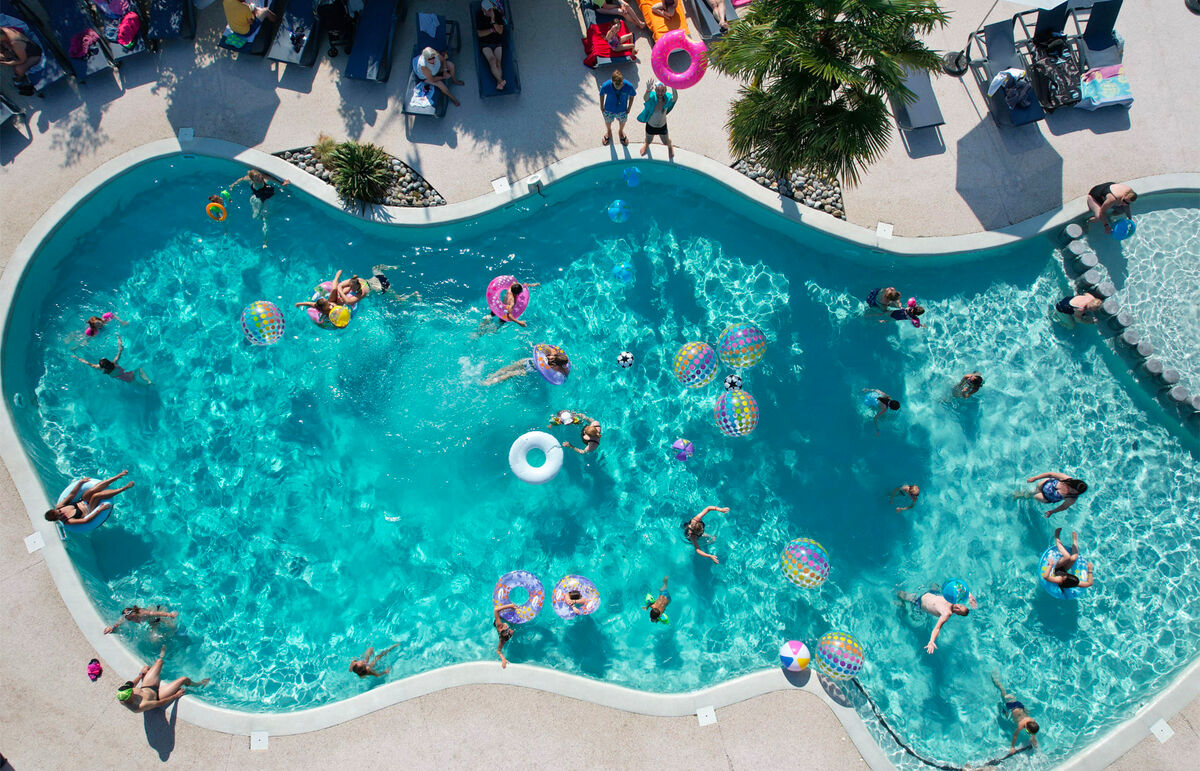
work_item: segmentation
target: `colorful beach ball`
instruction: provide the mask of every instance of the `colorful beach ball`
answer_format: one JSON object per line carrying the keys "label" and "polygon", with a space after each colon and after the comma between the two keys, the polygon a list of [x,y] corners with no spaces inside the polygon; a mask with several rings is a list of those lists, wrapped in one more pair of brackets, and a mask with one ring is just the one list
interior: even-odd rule
{"label": "colorful beach ball", "polygon": [[759,363],[765,354],[766,340],[761,331],[751,324],[740,323],[727,326],[720,336],[717,348],[721,358],[727,365],[737,368],[749,368]]}
{"label": "colorful beach ball", "polygon": [[826,580],[830,568],[828,554],[820,543],[808,538],[800,538],[789,541],[782,553],[782,562],[784,573],[793,583],[806,588],[816,587]]}
{"label": "colorful beach ball", "polygon": [[830,632],[821,637],[817,645],[816,658],[818,669],[827,677],[834,680],[844,680],[852,678],[863,668],[865,657],[860,643],[852,636],[843,632]]}
{"label": "colorful beach ball", "polygon": [[628,283],[632,281],[634,276],[632,263],[624,262],[614,266],[612,273],[613,277],[622,283]]}
{"label": "colorful beach ball", "polygon": [[607,208],[607,212],[609,217],[612,222],[619,224],[626,222],[630,216],[630,211],[628,205],[622,199],[615,199]]}
{"label": "colorful beach ball", "polygon": [[680,348],[675,355],[673,368],[675,375],[680,382],[691,388],[698,388],[710,383],[716,374],[718,361],[715,351],[705,342],[689,342]]}
{"label": "colorful beach ball", "polygon": [[268,301],[255,301],[245,308],[241,315],[241,327],[248,341],[255,345],[272,345],[280,340],[284,332],[284,318],[279,308],[274,304]]}
{"label": "colorful beach ball", "polygon": [[331,323],[337,328],[345,328],[348,324],[351,318],[351,312],[345,306],[339,305],[334,305],[329,312],[328,317]]}
{"label": "colorful beach ball", "polygon": [[716,424],[724,434],[731,437],[742,436],[752,432],[757,425],[759,417],[759,411],[755,398],[744,390],[731,390],[722,394],[715,402],[714,413]]}
{"label": "colorful beach ball", "polygon": [[969,602],[970,592],[968,585],[960,579],[952,579],[945,582],[941,589],[941,593],[944,599],[951,603],[958,604],[966,604]]}
{"label": "colorful beach ball", "polygon": [[806,645],[802,642],[793,640],[785,643],[780,647],[779,655],[782,667],[791,672],[799,672],[807,668],[810,662],[810,653]]}

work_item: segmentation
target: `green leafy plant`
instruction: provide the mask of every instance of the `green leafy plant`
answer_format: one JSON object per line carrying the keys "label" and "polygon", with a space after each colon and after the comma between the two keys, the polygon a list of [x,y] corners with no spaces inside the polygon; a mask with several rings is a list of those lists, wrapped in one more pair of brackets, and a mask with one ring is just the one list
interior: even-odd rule
{"label": "green leafy plant", "polygon": [[753,157],[777,175],[786,175],[799,168],[853,183],[886,149],[891,130],[888,97],[909,101],[916,98],[903,84],[905,66],[932,71],[940,65],[939,56],[916,38],[948,22],[948,15],[932,0],[756,0],[723,38],[713,43],[708,56],[713,68],[744,81],[727,121],[731,149],[738,158]]}
{"label": "green leafy plant", "polygon": [[360,207],[383,202],[393,179],[389,157],[383,149],[373,144],[348,141],[336,146],[329,156],[333,172],[333,183],[343,205]]}
{"label": "green leafy plant", "polygon": [[314,146],[312,151],[316,160],[326,165],[331,165],[330,157],[338,145],[334,139],[325,133],[320,133]]}

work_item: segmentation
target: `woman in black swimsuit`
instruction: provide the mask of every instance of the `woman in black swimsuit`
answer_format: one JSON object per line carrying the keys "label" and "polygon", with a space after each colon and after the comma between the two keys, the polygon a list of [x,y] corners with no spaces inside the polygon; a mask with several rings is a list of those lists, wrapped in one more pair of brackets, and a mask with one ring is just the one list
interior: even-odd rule
{"label": "woman in black swimsuit", "polygon": [[43,54],[42,48],[16,27],[0,27],[0,64],[13,67],[15,78],[21,79],[40,62]]}
{"label": "woman in black swimsuit", "polygon": [[1095,186],[1089,192],[1087,199],[1088,205],[1093,214],[1088,222],[1104,221],[1105,233],[1112,233],[1112,228],[1105,217],[1111,209],[1122,209],[1126,216],[1130,216],[1130,206],[1137,198],[1137,194],[1127,185],[1111,182],[1107,182]]}
{"label": "woman in black swimsuit", "polygon": [[588,454],[598,449],[602,436],[601,424],[595,419],[582,414],[578,414],[579,422],[587,422],[581,430],[581,439],[584,443],[584,448],[580,448],[574,447],[569,441],[563,440],[562,446],[573,450],[580,454]]}
{"label": "woman in black swimsuit", "polygon": [[250,184],[252,196],[250,201],[253,218],[261,218],[263,223],[263,249],[267,248],[267,216],[266,201],[273,197],[278,190],[271,182],[278,182],[280,188],[285,187],[290,184],[290,180],[281,180],[256,169],[250,169],[245,177],[240,178],[230,185],[229,190],[232,191],[234,187],[242,182],[246,182]]}
{"label": "woman in black swimsuit", "polygon": [[186,694],[185,686],[205,686],[211,681],[207,678],[197,682],[188,677],[182,677],[163,685],[161,681],[161,673],[166,649],[164,645],[156,662],[149,666],[143,666],[135,681],[127,681],[117,690],[117,698],[125,706],[135,712],[139,713],[167,705]]}

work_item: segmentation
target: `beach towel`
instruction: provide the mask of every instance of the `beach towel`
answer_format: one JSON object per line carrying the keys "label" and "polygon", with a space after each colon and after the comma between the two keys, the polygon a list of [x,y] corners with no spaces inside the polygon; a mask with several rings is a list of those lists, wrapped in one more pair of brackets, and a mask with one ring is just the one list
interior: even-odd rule
{"label": "beach towel", "polygon": [[92,29],[88,29],[73,36],[69,47],[68,54],[71,58],[82,59],[86,60],[92,56],[99,53],[99,48],[100,38],[97,32]]}
{"label": "beach towel", "polygon": [[434,108],[433,99],[433,86],[423,82],[417,84],[414,88],[412,96],[409,101],[410,108],[420,110],[426,110]]}
{"label": "beach towel", "polygon": [[[598,58],[604,57],[612,59],[627,58],[628,51],[613,55],[609,41],[604,37],[607,30],[611,25],[610,21],[603,25],[593,24],[588,27],[582,42],[585,52],[584,64],[589,67],[594,68],[598,65]],[[620,20],[620,36],[628,33],[625,22]]]}

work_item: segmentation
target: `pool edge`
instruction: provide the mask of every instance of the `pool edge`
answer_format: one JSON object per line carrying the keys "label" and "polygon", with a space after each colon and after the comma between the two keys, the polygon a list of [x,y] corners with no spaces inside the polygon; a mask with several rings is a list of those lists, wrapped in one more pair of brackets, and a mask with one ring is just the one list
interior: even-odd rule
{"label": "pool edge", "polygon": [[[391,682],[354,697],[318,707],[285,713],[251,713],[222,708],[191,699],[179,702],[179,716],[198,727],[242,736],[258,729],[276,735],[300,734],[327,728],[416,697],[462,685],[503,684],[526,687],[629,712],[668,717],[693,715],[699,706],[725,707],[770,692],[795,688],[778,668],[761,670],[701,690],[679,694],[650,693],[526,664],[498,670],[494,662],[473,662],[436,669]],[[1004,229],[953,236],[882,238],[870,230],[805,207],[771,191],[721,163],[680,149],[673,164],[696,171],[780,216],[869,249],[913,256],[953,253],[995,247],[1042,235],[1084,215],[1088,211],[1083,197]],[[200,155],[245,163],[291,181],[296,188],[342,211],[331,186],[275,156],[221,140],[200,138],[189,141],[159,140],[128,151],[86,175],[46,211],[19,243],[0,277],[0,346],[6,338],[15,293],[34,254],[66,216],[112,178],[137,165],[171,155]],[[44,539],[43,557],[63,601],[88,643],[119,672],[131,677],[142,664],[119,640],[102,634],[103,623],[53,525],[34,515],[50,506],[17,435],[7,399],[0,415],[0,453],[34,528]],[[430,208],[372,207],[358,217],[365,220],[408,226],[434,225],[473,218],[537,193],[536,179],[547,186],[595,166],[614,162],[611,152],[597,147],[563,159],[515,182],[506,192],[486,194],[463,202]],[[1133,716],[1063,762],[1061,768],[1083,768],[1113,761],[1148,735],[1149,717],[1170,719],[1200,693],[1200,661],[1195,661]],[[819,697],[833,712],[864,759],[873,769],[893,767],[855,709],[839,705],[812,678],[801,688]],[[1143,194],[1200,190],[1200,172],[1151,176],[1130,181]],[[643,158],[639,163],[667,163]]]}

